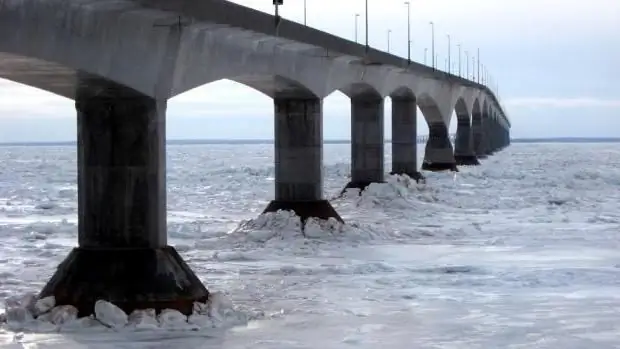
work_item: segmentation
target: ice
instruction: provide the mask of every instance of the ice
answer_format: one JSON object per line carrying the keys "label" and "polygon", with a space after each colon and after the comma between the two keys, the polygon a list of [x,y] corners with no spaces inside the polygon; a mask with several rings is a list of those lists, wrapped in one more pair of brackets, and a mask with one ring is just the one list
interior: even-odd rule
{"label": "ice", "polygon": [[188,317],[176,310],[170,309],[165,309],[158,315],[157,319],[161,328],[172,330],[197,330],[200,328],[192,323],[188,323]]}
{"label": "ice", "polygon": [[54,308],[55,304],[55,297],[53,296],[49,296],[44,298],[38,299],[37,300],[34,307],[35,309],[35,315],[39,315],[47,312]]}
{"label": "ice", "polygon": [[78,311],[74,306],[68,305],[63,305],[52,308],[49,313],[45,313],[37,317],[37,320],[45,322],[50,322],[56,325],[60,325],[77,320],[77,315]]}
{"label": "ice", "polygon": [[103,300],[96,301],[94,310],[96,319],[106,326],[113,328],[120,328],[125,326],[128,322],[128,315],[121,309],[115,305],[111,303]]}
{"label": "ice", "polygon": [[[618,347],[620,328],[620,259],[617,252],[620,247],[620,147],[616,144],[586,145],[517,144],[483,161],[481,167],[463,167],[459,173],[425,173],[426,183],[418,183],[405,176],[386,175],[384,183],[371,185],[363,192],[351,190],[340,196],[350,171],[350,145],[325,145],[325,195],[346,223],[309,219],[305,225],[291,212],[261,213],[273,195],[273,146],[265,145],[169,146],[168,173],[169,239],[212,293],[208,304],[196,303],[189,317],[169,309],[157,315],[153,309],[114,313],[109,303],[103,313],[75,319],[71,307],[57,306],[49,299],[35,299],[44,282],[77,243],[75,149],[62,147],[0,148],[0,160],[9,171],[0,172],[0,295],[7,305],[0,317],[0,347],[75,348],[248,348],[397,348],[590,348],[605,349]],[[389,146],[386,147],[386,170],[390,165]],[[55,206],[45,209],[39,204],[51,202]]]}
{"label": "ice", "polygon": [[141,309],[133,311],[129,316],[128,319],[128,326],[136,330],[153,330],[158,329],[159,325],[156,315],[155,309]]}

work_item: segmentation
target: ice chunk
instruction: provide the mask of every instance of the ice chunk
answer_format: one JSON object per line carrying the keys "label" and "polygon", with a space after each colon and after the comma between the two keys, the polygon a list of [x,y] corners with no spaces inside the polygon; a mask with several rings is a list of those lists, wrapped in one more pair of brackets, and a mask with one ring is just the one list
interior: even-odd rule
{"label": "ice chunk", "polygon": [[7,323],[12,324],[22,324],[33,320],[34,306],[36,302],[36,296],[30,293],[22,296],[13,296],[6,299],[5,304],[6,315]]}
{"label": "ice chunk", "polygon": [[73,321],[77,319],[78,312],[77,308],[71,305],[63,305],[52,308],[49,314],[49,318],[50,322],[56,325],[61,325],[67,322]]}
{"label": "ice chunk", "polygon": [[196,330],[200,328],[197,325],[192,323],[188,323],[188,317],[176,310],[170,309],[165,309],[158,315],[158,320],[162,328],[173,330]]}
{"label": "ice chunk", "polygon": [[54,296],[51,296],[47,297],[36,300],[34,307],[34,315],[36,315],[37,316],[41,314],[46,313],[55,307],[55,298]]}
{"label": "ice chunk", "polygon": [[128,317],[126,313],[118,307],[111,303],[104,300],[98,300],[95,304],[95,315],[98,320],[105,325],[112,328],[121,328],[128,324]]}
{"label": "ice chunk", "polygon": [[158,321],[157,321],[155,309],[146,309],[144,310],[136,310],[131,313],[128,318],[128,326],[136,330],[151,330],[158,329]]}

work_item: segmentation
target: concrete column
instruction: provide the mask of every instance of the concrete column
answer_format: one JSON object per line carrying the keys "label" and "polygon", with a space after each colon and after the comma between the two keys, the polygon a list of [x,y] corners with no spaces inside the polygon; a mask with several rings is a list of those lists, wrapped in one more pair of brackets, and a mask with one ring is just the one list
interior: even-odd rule
{"label": "concrete column", "polygon": [[363,189],[372,183],[379,183],[384,182],[384,100],[380,96],[371,94],[361,94],[351,98],[351,116],[352,120],[351,133],[351,151],[352,155],[351,166],[351,180],[344,189],[353,188]]}
{"label": "concrete column", "polygon": [[472,125],[473,147],[477,159],[481,159],[486,157],[486,152],[484,148],[485,138],[484,122],[482,113],[478,111],[474,111],[472,114]]}
{"label": "concrete column", "polygon": [[500,151],[502,147],[501,142],[501,127],[496,118],[493,122],[494,126],[493,139],[493,143],[494,151]]}
{"label": "concrete column", "polygon": [[78,114],[78,247],[71,252],[41,292],[40,297],[55,295],[57,304],[71,304],[78,308],[80,315],[92,314],[95,301],[102,299],[112,302],[127,312],[143,308],[165,309],[170,308],[191,314],[194,301],[207,301],[208,292],[189,267],[172,247],[167,246],[166,213],[165,101],[158,101],[130,89],[105,80],[89,77],[81,77],[75,103]]}
{"label": "concrete column", "polygon": [[492,120],[489,114],[484,113],[482,119],[482,123],[483,135],[481,138],[481,150],[485,156],[489,156],[493,154],[493,151],[491,143],[492,131]]}
{"label": "concrete column", "polygon": [[498,139],[498,125],[495,118],[491,118],[490,120],[489,127],[489,144],[488,144],[490,153],[494,153],[499,150]]}
{"label": "concrete column", "polygon": [[304,222],[310,217],[325,219],[334,218],[342,222],[341,218],[328,201],[323,199],[323,166],[322,162],[323,148],[323,133],[322,99],[317,98],[274,98],[275,120],[275,199],[266,207],[265,212],[274,212],[280,210],[289,210],[295,212]]}
{"label": "concrete column", "polygon": [[423,178],[417,167],[417,110],[415,97],[392,97],[392,174],[407,175],[417,181]]}
{"label": "concrete column", "polygon": [[457,165],[480,165],[475,154],[473,140],[473,132],[468,115],[465,117],[457,118],[457,130],[455,144],[455,153],[454,157]]}
{"label": "concrete column", "polygon": [[437,171],[446,171],[444,170],[458,171],[458,169],[455,162],[453,148],[449,138],[448,129],[444,122],[431,122],[429,125],[429,139],[426,145],[425,152],[424,162],[422,166],[422,170]]}

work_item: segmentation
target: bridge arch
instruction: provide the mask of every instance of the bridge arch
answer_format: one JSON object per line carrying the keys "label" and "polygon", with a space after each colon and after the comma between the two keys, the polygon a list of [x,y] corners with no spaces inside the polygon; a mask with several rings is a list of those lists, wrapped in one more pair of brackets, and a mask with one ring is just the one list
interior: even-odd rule
{"label": "bridge arch", "polygon": [[478,165],[479,163],[475,155],[473,137],[472,120],[470,111],[464,98],[461,95],[457,100],[454,106],[454,113],[456,116],[456,136],[454,142],[454,147],[455,161],[457,165]]}
{"label": "bridge arch", "polygon": [[301,83],[292,79],[286,77],[275,75],[267,75],[252,74],[248,75],[244,75],[228,76],[214,81],[210,81],[202,86],[226,80],[230,80],[259,92],[268,97],[273,98],[319,98],[315,93]]}

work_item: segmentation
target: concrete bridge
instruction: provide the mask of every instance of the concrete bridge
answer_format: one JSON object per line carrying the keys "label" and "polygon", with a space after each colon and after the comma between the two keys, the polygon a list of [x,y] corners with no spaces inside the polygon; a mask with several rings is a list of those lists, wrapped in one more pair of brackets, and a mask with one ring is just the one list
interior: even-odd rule
{"label": "concrete bridge", "polygon": [[[194,301],[206,301],[208,291],[166,239],[165,128],[167,100],[188,90],[221,79],[232,79],[264,93],[274,99],[275,137],[275,199],[265,211],[294,210],[299,216],[341,219],[323,195],[322,162],[322,100],[337,89],[351,98],[352,174],[348,187],[363,188],[370,183],[384,181],[384,98],[392,98],[392,172],[420,178],[416,161],[416,110],[418,105],[430,129],[422,170],[455,170],[458,164],[477,164],[480,159],[509,145],[510,122],[495,95],[486,86],[298,24],[220,0],[0,0],[0,76],[75,100],[78,129],[79,246],[72,251],[39,295],[55,295],[58,304],[74,304],[82,315],[91,313],[96,299],[107,299],[127,311],[139,308],[173,308],[189,314]],[[454,150],[448,136],[448,125],[455,110],[458,126]]]}

